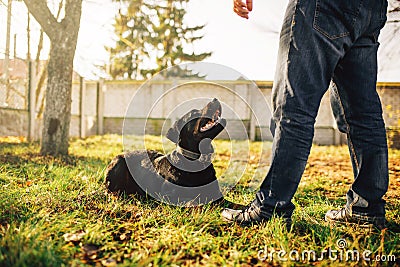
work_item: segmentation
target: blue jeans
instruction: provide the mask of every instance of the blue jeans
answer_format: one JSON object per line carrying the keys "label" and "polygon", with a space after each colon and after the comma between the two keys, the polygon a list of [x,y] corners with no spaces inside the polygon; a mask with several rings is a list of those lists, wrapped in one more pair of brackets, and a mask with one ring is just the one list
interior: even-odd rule
{"label": "blue jeans", "polygon": [[388,188],[388,156],[385,127],[382,115],[381,103],[376,91],[378,36],[386,20],[387,0],[290,0],[281,32],[277,66],[272,96],[273,115],[271,129],[274,136],[271,167],[256,196],[262,208],[291,213],[295,207],[291,201],[296,191],[307,162],[314,134],[314,125],[321,99],[332,81],[332,106],[340,129],[347,133],[350,153],[354,171],[355,180],[347,194],[347,207],[354,212],[369,216],[385,214],[385,202],[382,198]]}

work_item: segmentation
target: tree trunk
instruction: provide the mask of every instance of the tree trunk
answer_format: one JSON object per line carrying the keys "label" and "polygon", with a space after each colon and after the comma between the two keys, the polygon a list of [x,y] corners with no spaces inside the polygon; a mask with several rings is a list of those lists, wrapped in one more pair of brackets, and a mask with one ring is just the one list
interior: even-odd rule
{"label": "tree trunk", "polygon": [[60,34],[59,39],[61,39],[52,41],[52,45],[50,53],[50,59],[48,65],[48,76],[46,92],[46,102],[44,114],[44,122],[42,136],[41,154],[48,155],[56,155],[60,154],[64,155],[68,154],[68,149],[69,129],[71,114],[71,105],[73,62],[75,46],[71,40]]}
{"label": "tree trunk", "polygon": [[55,18],[47,6],[47,0],[24,0],[29,12],[34,16],[50,39],[51,45],[50,58],[48,64],[48,76],[46,92],[46,99],[44,115],[41,150],[41,154],[46,155],[68,155],[69,128],[71,115],[71,104],[72,84],[73,64],[81,16],[82,0],[66,0],[65,7],[65,17],[58,23],[58,14]]}

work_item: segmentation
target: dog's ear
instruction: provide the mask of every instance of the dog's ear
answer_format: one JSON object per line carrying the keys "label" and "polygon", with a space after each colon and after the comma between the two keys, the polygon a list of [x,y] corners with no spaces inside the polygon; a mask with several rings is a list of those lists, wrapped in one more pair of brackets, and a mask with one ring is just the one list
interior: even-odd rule
{"label": "dog's ear", "polygon": [[166,135],[166,137],[174,143],[177,144],[179,140],[179,135],[178,122],[180,121],[176,121],[173,126],[169,129]]}
{"label": "dog's ear", "polygon": [[[181,131],[190,120],[194,118],[198,118],[200,116],[199,113],[200,111],[196,109],[192,109],[191,111],[187,113],[174,123],[173,125],[168,131],[166,135],[167,138],[176,144],[179,142],[179,138],[180,134]],[[197,117],[196,115],[197,113]]]}

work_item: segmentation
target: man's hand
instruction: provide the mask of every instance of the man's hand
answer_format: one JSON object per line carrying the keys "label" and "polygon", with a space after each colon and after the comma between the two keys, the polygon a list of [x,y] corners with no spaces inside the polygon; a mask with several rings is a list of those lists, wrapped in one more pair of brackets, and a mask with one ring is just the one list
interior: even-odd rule
{"label": "man's hand", "polygon": [[248,15],[251,10],[252,12],[253,4],[253,0],[246,0],[246,3],[242,2],[242,0],[234,0],[234,12],[241,17],[248,19],[249,17]]}

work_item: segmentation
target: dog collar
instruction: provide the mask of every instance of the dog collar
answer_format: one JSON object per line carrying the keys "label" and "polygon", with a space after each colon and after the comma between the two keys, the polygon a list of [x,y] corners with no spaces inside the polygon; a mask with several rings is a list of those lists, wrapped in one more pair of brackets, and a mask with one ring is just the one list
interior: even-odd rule
{"label": "dog collar", "polygon": [[213,153],[203,154],[202,154],[185,149],[177,145],[176,150],[177,152],[190,159],[197,160],[198,160],[201,162],[211,162],[212,157]]}

